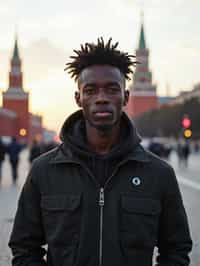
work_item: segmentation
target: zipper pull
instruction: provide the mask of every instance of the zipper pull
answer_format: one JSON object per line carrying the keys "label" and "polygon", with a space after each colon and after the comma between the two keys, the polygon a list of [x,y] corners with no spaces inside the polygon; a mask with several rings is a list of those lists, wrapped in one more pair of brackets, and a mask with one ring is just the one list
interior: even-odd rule
{"label": "zipper pull", "polygon": [[104,190],[102,187],[100,190],[99,204],[99,206],[104,206]]}

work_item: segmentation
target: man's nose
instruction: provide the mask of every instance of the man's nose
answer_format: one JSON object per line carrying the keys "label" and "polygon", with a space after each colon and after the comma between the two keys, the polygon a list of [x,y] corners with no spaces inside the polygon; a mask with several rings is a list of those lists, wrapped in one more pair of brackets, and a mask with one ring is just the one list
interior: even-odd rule
{"label": "man's nose", "polygon": [[100,88],[99,90],[99,94],[98,92],[96,99],[96,103],[107,103],[109,100],[107,95],[105,91],[105,90]]}

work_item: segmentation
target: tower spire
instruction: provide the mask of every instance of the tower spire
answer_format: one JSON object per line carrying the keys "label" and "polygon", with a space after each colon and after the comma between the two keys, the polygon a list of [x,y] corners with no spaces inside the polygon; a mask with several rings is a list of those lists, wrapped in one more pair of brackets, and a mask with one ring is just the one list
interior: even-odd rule
{"label": "tower spire", "polygon": [[18,91],[23,91],[23,74],[21,70],[21,60],[19,54],[18,43],[18,39],[16,34],[15,39],[14,48],[11,60],[11,68],[9,74],[9,86],[8,90],[12,90],[17,88]]}
{"label": "tower spire", "polygon": [[16,61],[19,60],[20,60],[19,54],[18,43],[18,39],[16,34],[14,48],[13,55],[12,59]]}
{"label": "tower spire", "polygon": [[146,44],[144,32],[144,13],[142,10],[141,15],[141,27],[139,41],[139,47],[137,48],[142,49],[146,49]]}

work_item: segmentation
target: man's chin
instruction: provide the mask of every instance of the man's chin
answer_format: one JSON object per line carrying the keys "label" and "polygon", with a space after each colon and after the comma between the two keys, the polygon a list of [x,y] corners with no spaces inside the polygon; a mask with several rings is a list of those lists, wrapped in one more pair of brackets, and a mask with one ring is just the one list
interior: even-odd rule
{"label": "man's chin", "polygon": [[108,131],[112,130],[112,128],[113,128],[115,124],[113,123],[100,123],[96,122],[96,123],[89,120],[87,120],[87,121],[91,127],[96,128],[97,130],[105,132]]}
{"label": "man's chin", "polygon": [[97,125],[93,125],[96,129],[100,131],[105,132],[111,131],[114,125],[112,124],[101,124]]}
{"label": "man's chin", "polygon": [[108,132],[112,130],[118,123],[120,121],[115,120],[117,121],[106,121],[108,122],[104,121],[105,122],[101,121],[102,122],[98,121],[92,121],[88,119],[86,119],[87,123],[92,127],[99,131],[104,132]]}

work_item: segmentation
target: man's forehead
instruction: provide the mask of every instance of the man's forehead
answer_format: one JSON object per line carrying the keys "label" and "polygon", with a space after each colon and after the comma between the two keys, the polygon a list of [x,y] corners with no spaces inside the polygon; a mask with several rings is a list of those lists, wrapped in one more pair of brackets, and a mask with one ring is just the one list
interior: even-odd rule
{"label": "man's forehead", "polygon": [[108,65],[94,65],[89,67],[88,67],[83,70],[82,71],[79,77],[81,83],[84,82],[94,82],[98,80],[105,81],[115,81],[122,82],[124,78],[123,75],[120,70],[116,67]]}

